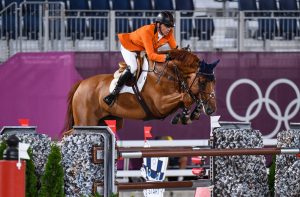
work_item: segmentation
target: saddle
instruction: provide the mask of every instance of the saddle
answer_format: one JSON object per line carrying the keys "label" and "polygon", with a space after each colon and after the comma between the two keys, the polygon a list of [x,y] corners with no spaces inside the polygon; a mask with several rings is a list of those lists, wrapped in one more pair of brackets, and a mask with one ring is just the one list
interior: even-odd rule
{"label": "saddle", "polygon": [[[141,74],[142,66],[143,66],[144,58],[146,58],[148,59],[146,54],[142,52],[135,52],[137,53],[136,60],[138,64],[136,73],[133,73],[134,77],[125,84],[125,85],[129,86],[133,86],[133,85],[139,78]],[[114,79],[118,79],[126,68],[127,68],[127,64],[123,61],[121,62],[119,62],[119,68],[114,74]],[[151,66],[152,62],[153,61],[148,61]]]}
{"label": "saddle", "polygon": [[[144,62],[147,62],[147,68],[145,69],[148,69],[153,66],[153,61],[149,61],[146,55],[146,54],[138,52],[137,55],[137,62],[138,64],[136,73],[132,74],[135,76],[133,78],[124,84],[127,86],[130,86],[132,93],[134,93],[139,103],[148,116],[149,117],[151,117],[148,119],[153,119],[154,116],[153,115],[151,111],[147,105],[144,99],[140,93],[139,87],[141,89],[143,86],[145,82],[147,74],[142,74],[142,67],[146,65],[143,65]],[[119,64],[119,68],[114,74],[114,80],[113,78],[112,83],[110,86],[110,90],[113,83],[113,81],[117,81],[118,79],[126,68],[127,68],[127,66],[125,62],[120,62]],[[139,85],[137,84],[139,80],[142,81],[141,85]],[[120,93],[124,90],[124,87],[123,87]],[[125,92],[128,92],[128,90],[126,91],[125,89]],[[147,60],[144,59],[147,58]],[[141,78],[141,79],[138,78],[142,77]]]}

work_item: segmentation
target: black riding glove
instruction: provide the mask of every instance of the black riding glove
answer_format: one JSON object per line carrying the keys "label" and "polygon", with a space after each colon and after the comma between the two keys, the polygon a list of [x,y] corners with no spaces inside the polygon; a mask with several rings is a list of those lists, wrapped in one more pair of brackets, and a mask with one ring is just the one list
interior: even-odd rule
{"label": "black riding glove", "polygon": [[169,61],[173,59],[171,58],[169,53],[167,54],[166,55],[166,61]]}

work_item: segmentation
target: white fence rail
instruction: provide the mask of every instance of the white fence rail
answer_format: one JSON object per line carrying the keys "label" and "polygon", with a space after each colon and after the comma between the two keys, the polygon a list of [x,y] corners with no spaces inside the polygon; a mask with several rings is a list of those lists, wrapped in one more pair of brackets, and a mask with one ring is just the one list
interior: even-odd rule
{"label": "white fence rail", "polygon": [[[200,140],[149,140],[147,143],[152,147],[205,147],[209,147],[209,139],[204,139]],[[140,170],[129,170],[129,160],[131,159],[125,158],[124,157],[123,170],[118,169],[117,174],[117,178],[119,179],[123,179],[123,181],[128,181],[128,178],[133,177],[138,177],[142,176]],[[166,173],[166,177],[179,176],[187,177],[196,176],[192,173],[192,169],[176,169],[172,170],[168,169]],[[143,147],[145,142],[142,140],[128,140],[124,141],[120,140],[118,141],[117,142],[117,146],[120,147]],[[264,146],[276,146],[277,142],[277,139],[263,139],[263,142]]]}

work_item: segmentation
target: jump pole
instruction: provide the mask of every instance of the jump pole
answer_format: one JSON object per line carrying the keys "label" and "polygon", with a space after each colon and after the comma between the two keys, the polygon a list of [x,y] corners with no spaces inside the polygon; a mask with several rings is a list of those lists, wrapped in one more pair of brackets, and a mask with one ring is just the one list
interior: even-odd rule
{"label": "jump pole", "polygon": [[[142,151],[146,152],[161,151],[165,151],[165,150],[169,151],[170,150],[174,150],[174,148],[177,150],[188,150],[190,151],[197,150],[201,149],[198,147],[119,147],[116,149],[120,152],[137,152]],[[205,148],[209,148],[207,147],[209,146],[205,147]]]}
{"label": "jump pole", "polygon": [[229,156],[240,155],[238,156],[245,155],[269,155],[290,154],[296,154],[300,153],[300,149],[298,148],[287,148],[283,149],[277,148],[247,148],[243,149],[212,149],[190,150],[186,150],[182,149],[176,150],[162,150],[160,151],[158,150],[154,152],[141,150],[142,151],[135,151],[137,152],[129,151],[125,151],[119,152],[119,156],[125,158],[134,158],[155,157],[172,157],[193,156]]}
{"label": "jump pole", "polygon": [[189,188],[206,187],[211,185],[211,184],[210,180],[203,180],[199,181],[177,181],[167,182],[169,181],[163,182],[147,182],[127,183],[117,183],[118,189],[119,190],[135,190],[150,189],[169,188]]}

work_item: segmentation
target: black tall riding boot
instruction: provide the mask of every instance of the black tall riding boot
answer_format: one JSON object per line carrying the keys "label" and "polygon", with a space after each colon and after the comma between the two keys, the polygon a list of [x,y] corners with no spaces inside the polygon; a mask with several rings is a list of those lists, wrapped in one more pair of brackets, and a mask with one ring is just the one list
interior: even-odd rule
{"label": "black tall riding boot", "polygon": [[124,84],[132,77],[132,73],[131,73],[129,68],[126,68],[126,69],[123,73],[118,80],[118,81],[115,88],[114,89],[108,96],[104,97],[104,101],[107,105],[112,106],[117,96],[121,90]]}

